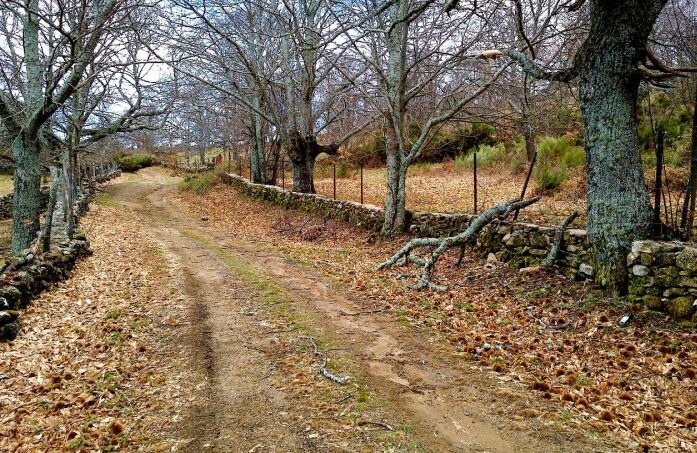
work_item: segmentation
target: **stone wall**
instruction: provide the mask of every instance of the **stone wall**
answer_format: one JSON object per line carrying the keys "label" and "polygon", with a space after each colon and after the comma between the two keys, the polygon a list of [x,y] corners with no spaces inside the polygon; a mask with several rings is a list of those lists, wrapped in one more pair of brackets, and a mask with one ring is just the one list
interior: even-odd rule
{"label": "stone wall", "polygon": [[[237,175],[225,174],[220,177],[240,192],[256,200],[262,200],[291,209],[295,209],[318,214],[328,218],[342,221],[374,231],[379,232],[382,226],[385,211],[379,207],[348,201],[339,201],[330,199],[321,195],[292,192],[274,186],[251,183],[246,179]],[[486,255],[492,252],[498,260],[508,262],[518,267],[524,267],[539,264],[546,256],[555,233],[555,228],[524,223],[492,222],[477,239],[478,249]],[[463,231],[470,223],[474,216],[467,214],[456,214],[407,211],[407,225],[411,234],[421,237],[430,236],[438,237],[451,235]],[[571,278],[586,278],[592,276],[589,249],[585,230],[567,230],[561,247],[557,264],[559,272]]]}
{"label": "stone wall", "polygon": [[[13,192],[4,196],[0,197],[0,220],[6,220],[12,218],[13,201]],[[42,188],[41,195],[41,203],[42,209],[45,209],[48,203],[49,193],[48,188]]]}
{"label": "stone wall", "polygon": [[[77,232],[71,240],[58,238],[50,251],[35,257],[33,251],[27,250],[7,261],[0,271],[0,341],[10,341],[16,337],[21,328],[19,317],[19,310],[27,305],[36,295],[56,282],[66,279],[80,258],[91,253],[88,241],[83,234]],[[74,203],[75,214],[79,218],[87,211],[91,198],[96,191],[98,182],[103,182],[121,173],[119,171],[100,176],[91,181],[83,183],[79,194]]]}
{"label": "stone wall", "polygon": [[[633,244],[633,252],[627,257],[630,276],[630,300],[643,303],[650,309],[669,312],[676,319],[691,319],[697,323],[697,249],[684,244],[652,241],[638,241]],[[273,186],[253,184],[238,175],[221,175],[222,179],[242,193],[256,200],[262,200],[291,209],[296,209],[314,213],[374,231],[380,231],[384,213],[383,208],[346,201],[336,201],[320,195],[296,193]],[[522,268],[540,264],[547,256],[557,228],[521,222],[512,223],[494,221],[486,227],[477,238],[476,249],[485,256]],[[567,229],[564,234],[560,250],[555,267],[557,272],[573,279],[588,279],[594,274],[586,229]],[[416,236],[446,236],[460,232],[467,228],[473,217],[467,214],[454,214],[423,212],[407,212],[407,223],[410,233]]]}
{"label": "stone wall", "polygon": [[669,312],[676,319],[690,319],[697,323],[697,248],[678,242],[660,242],[647,240],[635,242],[627,259],[630,274],[629,299],[637,302],[641,302],[650,309]]}

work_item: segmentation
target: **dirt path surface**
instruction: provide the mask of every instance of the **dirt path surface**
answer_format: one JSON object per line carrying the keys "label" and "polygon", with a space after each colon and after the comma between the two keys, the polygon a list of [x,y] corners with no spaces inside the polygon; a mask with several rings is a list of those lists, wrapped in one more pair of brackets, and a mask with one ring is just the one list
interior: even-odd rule
{"label": "dirt path surface", "polygon": [[[158,242],[171,268],[174,282],[183,297],[184,308],[178,316],[187,327],[180,348],[194,374],[188,414],[174,426],[181,439],[179,451],[270,452],[318,451],[550,452],[561,451],[612,451],[611,447],[597,444],[581,433],[564,429],[557,425],[514,415],[527,401],[511,394],[494,376],[470,370],[463,358],[450,353],[429,336],[408,328],[388,313],[372,310],[368,304],[319,277],[315,272],[289,260],[261,244],[251,242],[236,235],[234,231],[221,232],[200,219],[188,217],[186,210],[167,201],[167,194],[177,190],[177,180],[158,169],[148,169],[131,178],[121,178],[105,189],[119,206],[132,210]],[[335,383],[319,374],[326,357],[326,370],[341,378],[349,376],[348,384]]]}

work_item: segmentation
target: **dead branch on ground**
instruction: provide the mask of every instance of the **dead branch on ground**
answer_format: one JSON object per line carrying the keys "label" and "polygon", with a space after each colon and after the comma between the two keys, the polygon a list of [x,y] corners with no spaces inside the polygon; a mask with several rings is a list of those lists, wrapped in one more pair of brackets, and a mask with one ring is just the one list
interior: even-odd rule
{"label": "dead branch on ground", "polygon": [[[512,212],[526,207],[538,201],[540,197],[538,196],[527,200],[512,200],[498,204],[474,218],[466,230],[454,236],[442,238],[416,238],[411,240],[390,258],[379,265],[379,269],[387,268],[397,265],[405,265],[411,263],[423,266],[422,274],[415,288],[419,289],[428,288],[433,290],[444,291],[446,287],[434,284],[431,280],[433,269],[437,261],[444,252],[452,247],[463,246],[483,229],[487,225],[497,218],[505,218]],[[430,255],[425,258],[418,257],[410,255],[415,249],[431,247]]]}

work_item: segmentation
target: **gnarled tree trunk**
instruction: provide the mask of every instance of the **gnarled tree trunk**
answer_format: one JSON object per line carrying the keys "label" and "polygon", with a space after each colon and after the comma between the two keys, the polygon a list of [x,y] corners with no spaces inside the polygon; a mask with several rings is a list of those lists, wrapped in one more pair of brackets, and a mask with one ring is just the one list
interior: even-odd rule
{"label": "gnarled tree trunk", "polygon": [[645,57],[647,40],[663,4],[659,1],[650,2],[637,0],[612,1],[593,0],[591,4],[591,29],[588,38],[576,58],[580,85],[580,101],[584,124],[584,134],[587,168],[588,230],[596,264],[596,280],[616,293],[622,293],[626,288],[626,255],[630,250],[632,241],[648,237],[651,231],[651,212],[647,187],[642,170],[636,119],[637,100],[640,76],[636,68]]}
{"label": "gnarled tree trunk", "polygon": [[293,178],[293,191],[305,193],[315,193],[314,180],[314,174],[315,160],[319,154],[324,153],[331,155],[335,155],[339,146],[335,144],[327,145],[322,145],[318,144],[315,137],[303,137],[298,133],[294,133],[291,137],[289,146],[287,144],[287,153],[292,164]]}
{"label": "gnarled tree trunk", "polygon": [[14,176],[13,223],[12,252],[17,253],[29,247],[36,238],[40,227],[41,197],[40,191],[41,179],[40,153],[38,139],[21,135],[14,139],[12,149],[17,165]]}

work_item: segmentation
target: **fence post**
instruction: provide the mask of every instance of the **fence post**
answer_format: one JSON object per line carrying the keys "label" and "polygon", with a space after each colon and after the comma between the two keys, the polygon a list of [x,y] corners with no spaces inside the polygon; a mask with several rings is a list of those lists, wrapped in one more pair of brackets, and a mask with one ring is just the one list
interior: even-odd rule
{"label": "fence post", "polygon": [[334,162],[333,167],[333,199],[336,200],[336,165]]}
{"label": "fence post", "polygon": [[282,185],[282,189],[285,190],[285,159],[286,158],[282,157],[281,164],[281,173]]}
{"label": "fence post", "polygon": [[231,152],[228,148],[227,152],[228,162],[228,170],[227,172],[228,174],[231,173]]}
{"label": "fence post", "polygon": [[655,191],[654,212],[653,216],[654,232],[657,237],[660,236],[661,231],[660,210],[663,172],[662,172],[664,156],[664,147],[665,131],[661,129],[657,131],[656,154],[656,172]]}
{"label": "fence post", "polygon": [[252,165],[252,154],[250,150],[249,157],[249,170],[250,174],[249,181],[252,182],[253,182]]}
{"label": "fence post", "polygon": [[477,215],[478,211],[478,188],[477,165],[477,154],[476,150],[473,154],[473,173],[474,183],[473,181],[474,187],[473,193],[474,201],[473,199],[474,205],[474,214]]}
{"label": "fence post", "polygon": [[363,204],[364,204],[364,198],[363,179],[363,165],[361,162],[360,167],[360,203]]}
{"label": "fence post", "polygon": [[[520,199],[524,199],[526,192],[537,157],[537,152],[535,151],[532,156],[523,186],[521,192]],[[513,221],[514,223],[517,219],[519,214],[519,210],[516,210],[514,214]]]}

